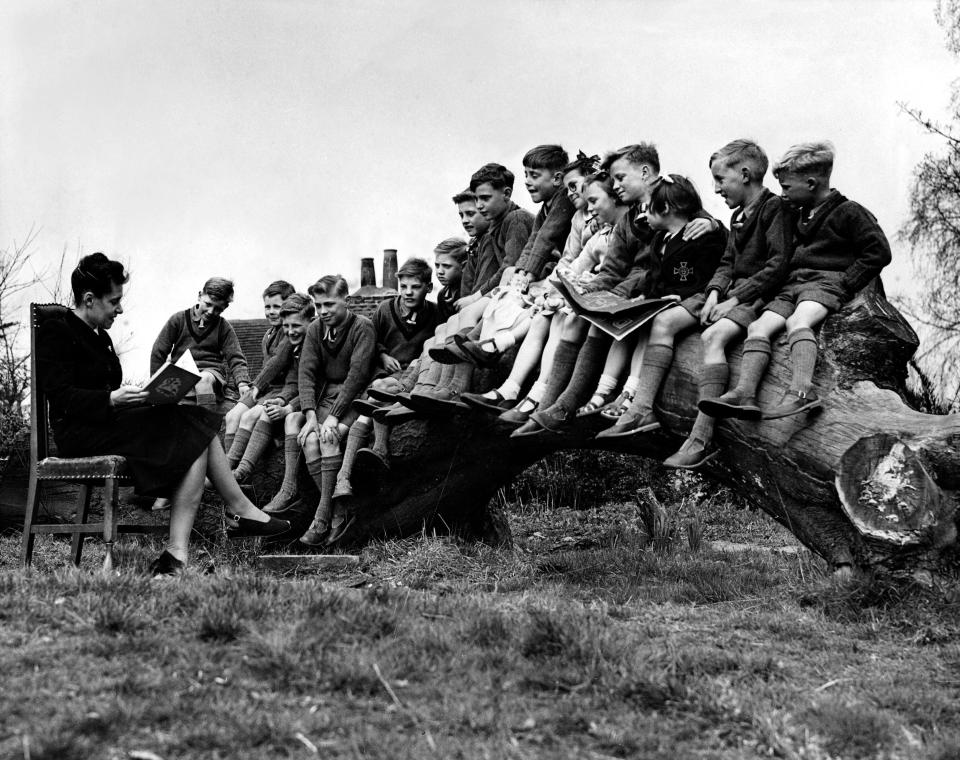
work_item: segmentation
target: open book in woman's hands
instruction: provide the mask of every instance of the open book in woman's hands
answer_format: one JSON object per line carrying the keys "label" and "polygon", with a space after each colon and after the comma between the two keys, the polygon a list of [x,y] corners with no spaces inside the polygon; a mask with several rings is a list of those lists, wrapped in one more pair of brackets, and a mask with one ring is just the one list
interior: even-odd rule
{"label": "open book in woman's hands", "polygon": [[149,393],[146,403],[159,404],[178,403],[200,380],[200,373],[188,348],[175,363],[165,362],[149,379],[143,389]]}

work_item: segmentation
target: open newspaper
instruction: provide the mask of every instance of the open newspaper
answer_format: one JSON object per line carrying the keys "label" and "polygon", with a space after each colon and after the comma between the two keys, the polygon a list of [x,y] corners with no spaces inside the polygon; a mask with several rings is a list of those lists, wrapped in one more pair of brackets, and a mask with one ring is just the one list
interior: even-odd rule
{"label": "open newspaper", "polygon": [[191,353],[188,348],[175,363],[165,362],[149,379],[143,388],[150,393],[146,403],[159,404],[178,403],[197,383],[200,379],[200,374]]}
{"label": "open newspaper", "polygon": [[633,298],[625,298],[608,291],[585,292],[582,286],[562,272],[557,272],[557,288],[575,313],[619,341],[642,326],[662,311],[676,305],[679,300],[677,296],[668,296],[663,298],[649,299],[640,296]]}

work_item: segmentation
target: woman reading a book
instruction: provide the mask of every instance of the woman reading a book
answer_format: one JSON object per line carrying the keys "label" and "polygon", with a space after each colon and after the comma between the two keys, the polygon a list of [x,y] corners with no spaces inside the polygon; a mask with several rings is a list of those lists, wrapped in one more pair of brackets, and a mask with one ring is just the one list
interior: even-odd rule
{"label": "woman reading a book", "polygon": [[222,496],[236,526],[230,537],[278,534],[290,528],[288,522],[272,518],[255,507],[241,491],[231,473],[217,435],[222,415],[198,407],[174,405],[147,405],[148,392],[134,385],[122,384],[121,366],[107,331],[122,311],[123,287],[129,277],[120,262],[110,260],[100,252],[83,257],[70,277],[76,306],[59,318],[46,318],[35,336],[39,382],[49,400],[51,426],[60,454],[71,457],[117,454],[126,457],[134,485],[141,495],[172,497],[168,547],[150,566],[153,575],[171,575],[186,566],[189,537],[204,486],[207,475]]}

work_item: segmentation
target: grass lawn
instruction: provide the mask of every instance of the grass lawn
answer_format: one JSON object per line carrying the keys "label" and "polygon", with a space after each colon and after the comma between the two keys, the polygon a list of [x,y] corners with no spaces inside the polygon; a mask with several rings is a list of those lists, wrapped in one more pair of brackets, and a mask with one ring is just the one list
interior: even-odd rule
{"label": "grass lawn", "polygon": [[[632,505],[578,511],[525,509],[512,517],[516,546],[500,550],[432,537],[374,544],[362,551],[360,569],[345,574],[281,577],[258,568],[256,544],[210,548],[219,565],[214,576],[191,571],[176,581],[153,582],[142,573],[158,549],[149,539],[125,538],[119,547],[120,573],[106,578],[96,570],[102,554],[92,541],[80,572],[66,566],[67,543],[41,536],[35,568],[27,574],[18,569],[19,534],[0,538],[0,757],[60,760],[79,758],[609,758],[960,758],[960,596],[862,581],[839,585],[822,565],[762,515],[709,503],[675,541],[648,542],[640,514]],[[710,546],[714,539],[759,545],[752,551],[718,551]]]}

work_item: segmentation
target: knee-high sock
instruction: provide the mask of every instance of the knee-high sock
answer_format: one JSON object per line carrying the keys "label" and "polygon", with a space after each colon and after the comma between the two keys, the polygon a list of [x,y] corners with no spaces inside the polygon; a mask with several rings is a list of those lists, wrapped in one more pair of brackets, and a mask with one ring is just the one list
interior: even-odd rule
{"label": "knee-high sock", "polygon": [[443,370],[447,365],[441,364],[427,356],[422,359],[415,383],[410,392],[421,392],[429,390],[435,387],[440,380]]}
{"label": "knee-high sock", "polygon": [[323,456],[318,459],[306,462],[307,469],[320,491],[320,498],[315,515],[315,520],[319,522],[325,522],[329,525],[332,512],[332,495],[335,488],[336,478],[342,464],[343,457],[338,454],[334,456]]}
{"label": "knee-high sock", "polygon": [[224,451],[229,454],[235,439],[235,433],[227,433],[225,432],[224,436],[223,445]]}
{"label": "knee-high sock", "polygon": [[235,435],[231,446],[227,453],[227,459],[231,468],[236,468],[242,459],[248,443],[252,436],[252,430],[240,427]]}
{"label": "knee-high sock", "polygon": [[567,386],[557,398],[553,405],[568,413],[572,413],[586,401],[592,389],[595,388],[604,367],[604,362],[612,339],[605,335],[590,335],[585,341],[580,351]]}
{"label": "knee-high sock", "polygon": [[812,387],[812,381],[817,359],[817,352],[818,348],[815,334],[811,328],[798,328],[790,333],[788,337],[791,353],[792,377],[791,390],[807,393]]}
{"label": "knee-high sock", "polygon": [[418,358],[410,363],[400,376],[399,380],[400,384],[404,391],[409,392],[416,383],[419,376],[419,371],[422,359]]}
{"label": "knee-high sock", "polygon": [[771,354],[771,344],[768,338],[748,338],[744,343],[742,360],[739,379],[735,391],[743,398],[752,398],[756,397],[759,385],[768,366]]}
{"label": "knee-high sock", "polygon": [[674,355],[674,350],[673,346],[658,344],[651,344],[646,347],[639,377],[639,384],[629,411],[636,415],[642,415],[652,412],[655,398],[672,363]]}
{"label": "knee-high sock", "polygon": [[[434,389],[447,388],[455,373],[455,368],[459,365],[455,364],[440,365],[442,368],[439,377],[434,386]],[[427,388],[428,392],[431,389]]]}
{"label": "knee-high sock", "polygon": [[251,473],[255,465],[271,442],[273,437],[273,422],[269,420],[258,420],[250,436],[242,458],[235,472],[238,477],[242,477]]}
{"label": "knee-high sock", "polygon": [[[730,372],[728,363],[719,363],[703,364],[699,380],[699,399],[715,398],[723,393],[726,389],[729,379]],[[716,419],[699,411],[689,437],[691,440],[698,439],[706,443],[712,441]]]}
{"label": "knee-high sock", "polygon": [[351,425],[344,452],[342,464],[337,479],[343,479],[349,481],[358,450],[366,445],[371,429],[369,418],[362,417]]}
{"label": "knee-high sock", "polygon": [[574,370],[576,364],[580,346],[576,341],[560,340],[554,354],[553,363],[545,380],[543,389],[539,400],[542,409],[552,405],[566,387]]}
{"label": "knee-high sock", "polygon": [[279,494],[287,498],[291,498],[297,493],[297,471],[301,450],[300,446],[297,439],[298,433],[286,433],[284,440],[284,476],[280,488]]}
{"label": "knee-high sock", "polygon": [[446,387],[454,393],[459,394],[468,390],[470,386],[474,370],[474,366],[468,362],[463,362],[453,365],[453,371],[447,382]]}
{"label": "knee-high sock", "polygon": [[374,438],[372,450],[382,458],[386,460],[389,456],[389,442],[390,428],[386,423],[374,421],[373,425],[374,431]]}

